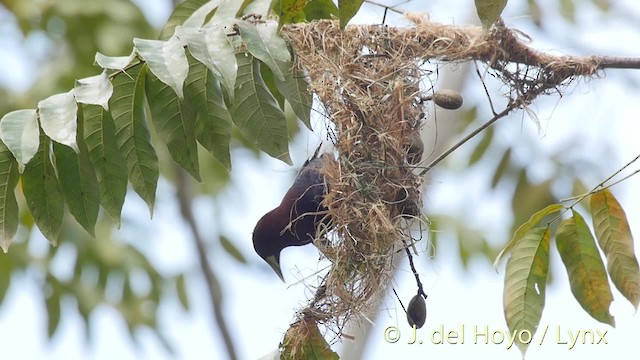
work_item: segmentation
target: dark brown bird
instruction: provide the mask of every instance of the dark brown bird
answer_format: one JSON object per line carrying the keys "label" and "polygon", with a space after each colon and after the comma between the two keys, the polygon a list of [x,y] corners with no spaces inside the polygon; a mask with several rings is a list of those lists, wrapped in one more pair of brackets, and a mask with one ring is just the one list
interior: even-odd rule
{"label": "dark brown bird", "polygon": [[301,246],[311,243],[315,236],[318,225],[327,221],[326,213],[327,209],[322,203],[326,190],[325,180],[323,175],[320,171],[323,165],[323,159],[331,155],[327,154],[317,157],[318,150],[313,157],[305,162],[292,185],[285,195],[280,205],[263,216],[257,223],[253,233],[253,242],[255,251],[269,264],[280,278],[284,281],[280,265],[280,254],[283,249],[290,246]]}

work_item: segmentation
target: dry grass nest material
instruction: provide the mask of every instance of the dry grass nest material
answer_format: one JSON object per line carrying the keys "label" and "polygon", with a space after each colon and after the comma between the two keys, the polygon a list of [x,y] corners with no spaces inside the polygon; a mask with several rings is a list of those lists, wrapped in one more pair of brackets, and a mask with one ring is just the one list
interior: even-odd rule
{"label": "dry grass nest material", "polygon": [[332,263],[332,267],[316,288],[315,297],[297,314],[298,335],[295,322],[286,337],[290,343],[301,342],[309,323],[322,324],[339,336],[347,319],[362,320],[381,297],[392,275],[392,256],[406,244],[410,224],[403,217],[420,214],[411,207],[421,208],[422,179],[407,160],[407,152],[412,139],[419,133],[426,108],[417,100],[421,97],[420,84],[425,75],[421,65],[427,61],[454,62],[478,59],[497,71],[512,90],[512,99],[525,105],[540,93],[555,88],[574,76],[594,74],[597,63],[548,56],[535,52],[523,44],[517,33],[500,26],[488,34],[483,34],[480,28],[447,26],[417,19],[411,28],[391,28],[384,26],[349,26],[342,31],[336,21],[321,21],[284,27],[283,32],[295,50],[297,62],[309,75],[311,89],[319,98],[335,130],[335,146],[339,155],[337,160],[327,159],[324,169],[329,190],[325,200],[332,222],[331,231],[320,231],[315,243]]}

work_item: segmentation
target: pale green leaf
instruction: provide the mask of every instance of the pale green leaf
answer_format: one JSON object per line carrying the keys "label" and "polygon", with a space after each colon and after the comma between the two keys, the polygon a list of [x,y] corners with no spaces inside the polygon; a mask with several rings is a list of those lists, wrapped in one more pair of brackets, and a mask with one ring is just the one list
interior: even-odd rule
{"label": "pale green leaf", "polygon": [[151,72],[163,83],[171,87],[181,100],[184,97],[183,92],[183,85],[188,73],[188,62],[184,50],[184,43],[176,36],[172,36],[169,40],[165,41],[134,38],[133,42],[138,53],[146,62]]}
{"label": "pale green leaf", "polygon": [[289,61],[285,62],[276,61],[284,76],[284,82],[275,78],[275,84],[278,90],[285,98],[288,101],[297,117],[311,130],[311,112],[313,97],[308,88],[308,82],[306,81],[305,74],[302,70],[293,68],[293,64]]}
{"label": "pale green leaf", "polygon": [[[194,12],[202,7],[206,4],[210,2],[209,0],[186,0],[179,3],[175,8],[160,33],[159,39],[164,40],[169,39],[174,33],[175,27],[184,23]],[[235,1],[224,1],[229,2],[233,3]]]}
{"label": "pale green leaf", "polygon": [[19,177],[18,168],[18,164],[9,150],[4,143],[0,142],[0,247],[6,253],[12,240],[16,233],[19,221],[18,216],[19,212],[15,192],[15,187],[17,186]]}
{"label": "pale green leaf", "polygon": [[20,165],[22,170],[27,163],[31,160],[38,150],[40,139],[40,132],[35,109],[26,109],[24,110],[17,110],[9,113],[2,117],[0,121],[0,139],[6,145]]}
{"label": "pale green leaf", "polygon": [[362,0],[338,0],[338,7],[340,24],[340,28],[344,29],[349,21],[354,17],[359,10],[362,5],[364,1]]}
{"label": "pale green leaf", "polygon": [[120,74],[113,79],[114,93],[110,101],[110,107],[115,126],[117,144],[127,163],[128,176],[134,190],[147,204],[152,215],[159,173],[157,156],[150,142],[148,129],[145,124],[145,91],[144,86],[145,82],[146,66],[140,64],[127,70],[127,74]]}
{"label": "pale green leaf", "polygon": [[220,236],[219,240],[224,250],[236,260],[242,264],[246,264],[247,262],[246,258],[237,246],[229,239],[225,236]]}
{"label": "pale green leaf", "polygon": [[53,166],[50,161],[51,153],[50,149],[51,145],[51,141],[43,134],[40,135],[40,146],[38,151],[32,160],[25,166],[25,170],[22,174],[22,187],[27,205],[38,227],[43,235],[53,244],[57,244],[57,242],[62,222],[64,211],[64,202],[62,192]]}
{"label": "pale green leaf", "polygon": [[186,42],[190,53],[193,57],[206,66],[214,74],[227,90],[227,93],[233,95],[233,91],[237,75],[237,65],[235,56],[235,52],[224,31],[220,26],[214,25],[210,25],[201,29],[197,29],[180,27],[176,28],[177,35]]}
{"label": "pale green leaf", "polygon": [[[546,228],[537,228],[529,230],[514,247],[506,266],[503,299],[505,317],[510,333],[515,334],[527,331],[533,337],[537,329],[545,303],[545,295],[549,261],[550,229]],[[521,342],[517,336],[514,341],[524,355],[529,344]]]}
{"label": "pale green leaf", "polygon": [[573,210],[573,217],[562,221],[556,232],[556,242],[557,248],[567,271],[573,295],[587,313],[597,320],[615,326],[614,318],[609,312],[609,308],[613,299],[604,265],[590,230],[580,214]]}
{"label": "pale green leaf", "polygon": [[612,281],[617,288],[637,309],[640,301],[640,271],[638,261],[634,252],[634,242],[626,216],[625,211],[613,195],[607,188],[595,193],[591,196],[590,204],[594,228],[599,245],[607,259],[607,269]]}
{"label": "pale green leaf", "polygon": [[185,311],[188,311],[190,307],[187,291],[185,282],[185,278],[183,274],[181,274],[177,276],[176,281],[176,290],[178,297],[179,300],[182,307]]}
{"label": "pale green leaf", "polygon": [[96,175],[85,149],[81,148],[79,153],[75,152],[69,147],[54,142],[53,149],[55,156],[55,164],[58,171],[58,177],[64,198],[70,212],[82,227],[90,234],[94,237],[94,229],[99,211],[100,197]]}
{"label": "pale green leaf", "polygon": [[284,39],[277,34],[277,23],[270,21],[260,24],[255,24],[244,21],[238,21],[237,24],[240,30],[240,34],[249,52],[254,56],[266,64],[272,71],[278,80],[284,81],[284,75],[276,61],[289,61],[291,57]]}
{"label": "pale green leaf", "polygon": [[512,148],[510,147],[505,150],[497,166],[491,181],[491,188],[495,188],[498,184],[502,178],[509,166],[511,158],[512,152]]}
{"label": "pale green leaf", "polygon": [[108,103],[113,91],[113,87],[107,75],[106,71],[103,71],[101,75],[89,77],[77,80],[74,89],[74,94],[77,102],[80,103],[97,105],[101,106],[106,110],[108,110]]}
{"label": "pale green leaf", "polygon": [[45,305],[47,312],[47,334],[49,339],[51,339],[55,333],[58,328],[61,318],[61,313],[62,309],[61,304],[61,293],[59,289],[60,285],[55,279],[54,281],[52,276],[47,277],[47,284],[51,289],[44,297]]}
{"label": "pale green leaf", "polygon": [[129,56],[112,56],[114,57],[104,55],[99,52],[96,53],[94,62],[104,69],[123,70],[132,62],[135,57],[135,50],[133,50]]}
{"label": "pale green leaf", "polygon": [[564,206],[560,204],[553,204],[547,206],[541,210],[532,215],[529,220],[518,227],[512,238],[503,250],[500,251],[493,263],[493,267],[496,268],[498,264],[502,257],[507,253],[519,242],[522,237],[539,223],[544,217],[548,215],[556,212],[564,208]]}
{"label": "pale green leaf", "polygon": [[468,166],[471,166],[477,163],[484,155],[491,144],[493,140],[494,134],[494,127],[489,127],[483,134],[480,140],[474,149],[469,159]]}
{"label": "pale green leaf", "polygon": [[211,14],[220,4],[224,0],[213,0],[206,3],[196,10],[186,19],[182,25],[186,27],[191,27],[198,28],[203,26],[206,20]]}
{"label": "pale green leaf", "polygon": [[149,73],[146,80],[146,92],[152,120],[159,136],[166,145],[173,160],[181,167],[192,175],[195,179],[200,180],[197,147],[195,136],[195,116],[194,109],[187,103],[178,98],[171,88],[162,83],[153,74]]}
{"label": "pale green leaf", "polygon": [[242,12],[249,2],[253,0],[226,0],[220,5],[210,21],[211,24],[216,24],[222,27],[226,27],[230,29],[235,20],[242,15]]}
{"label": "pale green leaf", "polygon": [[273,0],[244,0],[245,6],[241,10],[243,15],[247,15],[249,14],[262,16],[263,19],[269,15],[269,11],[271,4]]}
{"label": "pale green leaf", "polygon": [[505,7],[507,3],[507,0],[475,0],[475,4],[477,13],[479,17],[483,28],[485,32],[497,21]]}
{"label": "pale green leaf", "polygon": [[231,116],[225,104],[224,99],[219,84],[207,67],[190,57],[190,71],[185,83],[185,89],[186,97],[190,102],[196,113],[195,136],[199,143],[205,148],[229,170],[231,166],[229,150],[229,146],[231,135]]}
{"label": "pale green leaf", "polygon": [[125,159],[118,147],[115,135],[115,125],[110,113],[95,105],[82,105],[83,119],[83,137],[89,153],[89,158],[95,170],[100,194],[100,203],[118,228],[120,224],[120,217],[127,190],[127,167]]}
{"label": "pale green leaf", "polygon": [[233,121],[248,140],[256,144],[258,148],[275,158],[279,159],[289,164],[291,163],[288,150],[288,135],[286,118],[273,96],[269,91],[260,74],[260,63],[250,55],[240,53],[236,58],[239,66],[238,75],[235,91],[235,100],[232,112]]}
{"label": "pale green leaf", "polygon": [[76,141],[77,129],[77,104],[74,97],[74,91],[72,90],[66,93],[57,94],[49,97],[43,100],[38,103],[38,111],[41,127],[45,134],[51,139],[61,144],[67,145],[77,152],[79,151]]}

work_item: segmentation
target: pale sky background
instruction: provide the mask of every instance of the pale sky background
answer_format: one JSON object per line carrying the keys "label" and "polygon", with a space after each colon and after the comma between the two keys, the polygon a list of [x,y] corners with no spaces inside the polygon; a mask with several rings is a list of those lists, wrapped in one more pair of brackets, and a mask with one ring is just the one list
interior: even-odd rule
{"label": "pale sky background", "polygon": [[[234,187],[227,190],[215,208],[209,199],[197,199],[195,207],[204,235],[223,221],[231,237],[250,259],[251,266],[240,265],[216,247],[212,247],[210,256],[223,283],[228,319],[241,359],[256,359],[275,349],[293,317],[293,311],[305,303],[308,293],[296,280],[316,270],[318,253],[312,246],[288,249],[281,256],[286,286],[254,254],[250,238],[255,222],[279,202],[297,169],[272,159],[257,160],[245,150],[237,150],[232,154]],[[462,272],[455,243],[450,246],[441,240],[437,260],[427,260],[426,241],[419,246],[422,254],[417,260],[417,266],[429,297],[427,301],[427,323],[417,334],[424,343],[409,345],[410,329],[392,292],[385,297],[385,311],[378,318],[365,359],[439,359],[462,358],[487,359],[521,359],[518,348],[506,349],[507,344],[474,343],[474,326],[500,332],[507,332],[502,307],[504,261],[497,274],[486,261],[472,261],[470,272]],[[637,86],[640,82],[638,70],[611,70],[603,78],[577,84],[561,99],[554,96],[536,102],[533,107],[540,119],[541,132],[530,118],[518,111],[503,121],[497,139],[519,137],[538,143],[540,151],[570,147],[566,140],[578,133],[596,158],[603,158],[603,144],[610,143],[614,151],[602,161],[612,172],[639,153],[637,120],[640,109]],[[111,309],[99,308],[92,317],[93,343],[85,343],[83,322],[79,315],[67,311],[52,342],[46,340],[46,314],[32,273],[16,277],[0,311],[0,359],[162,359],[168,357],[150,333],[141,333],[141,347],[134,346],[129,339],[125,326]],[[551,267],[555,281],[547,288],[546,304],[539,329],[527,353],[528,360],[556,358],[575,359],[630,358],[640,353],[640,320],[631,305],[615,290],[611,311],[617,321],[615,329],[591,319],[580,307],[570,292],[565,271],[556,252],[552,251]],[[523,16],[525,0],[511,0],[504,15],[508,24],[530,34],[535,48],[579,55],[583,46],[608,55],[640,56],[640,27],[631,28],[625,22],[602,17],[588,5],[577,12],[579,27],[570,27],[561,19],[548,19],[547,26],[554,29],[557,42],[535,30]],[[502,224],[510,222],[508,195],[484,194],[480,192],[492,175],[481,171],[454,174],[435,171],[425,195],[425,214],[432,209],[445,212],[469,214],[469,223],[494,235],[496,243],[506,243],[508,237]],[[122,228],[119,235],[146,249],[154,263],[168,273],[190,267],[196,258],[187,229],[182,225],[170,186],[161,180],[154,220],[148,220],[146,205],[135,195],[127,197],[123,216],[137,218],[139,224],[148,228],[145,239],[139,238],[139,230]],[[193,276],[187,284],[192,305],[191,313],[182,312],[175,303],[161,308],[160,322],[175,345],[179,359],[224,359],[219,335],[211,324],[210,310],[203,281]],[[0,13],[0,82],[26,89],[37,64],[27,58],[30,53],[10,41],[11,27]],[[466,24],[472,0],[429,1],[427,6],[416,0],[402,8],[430,12],[433,21]],[[636,253],[640,253],[640,179],[635,176],[612,189],[626,210],[636,242]],[[312,153],[322,136],[304,131],[291,146],[293,160],[298,166]],[[606,344],[578,344],[571,350],[568,345],[569,333],[584,331],[606,332]],[[415,292],[415,283],[406,262],[394,285],[405,303]],[[155,0],[139,0],[153,24],[162,25],[171,10]],[[439,329],[460,331],[464,328],[464,344],[433,344],[431,337]],[[380,22],[382,10],[367,5],[356,21],[365,23]],[[382,335],[388,326],[398,326],[402,336],[397,343],[387,343]],[[463,92],[466,103],[477,103],[480,92],[470,84]],[[640,18],[638,3],[625,0],[626,8]],[[532,162],[532,174],[543,174],[550,169]],[[31,240],[35,248],[49,246],[44,237]],[[473,146],[460,148],[459,159],[465,159]],[[537,154],[518,154],[525,159],[534,159]],[[397,24],[398,18],[390,14],[387,22]],[[542,331],[547,326],[548,330],[541,346]],[[640,167],[637,163],[627,173]]]}

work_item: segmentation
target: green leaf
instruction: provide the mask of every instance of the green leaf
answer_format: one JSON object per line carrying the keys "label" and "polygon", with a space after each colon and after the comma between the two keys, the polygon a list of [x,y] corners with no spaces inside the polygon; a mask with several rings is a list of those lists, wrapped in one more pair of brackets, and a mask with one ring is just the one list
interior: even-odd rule
{"label": "green leaf", "polygon": [[528,221],[519,226],[512,238],[506,246],[505,248],[500,251],[493,263],[493,267],[496,268],[498,264],[502,257],[512,249],[526,234],[546,216],[550,214],[554,213],[564,208],[564,206],[560,204],[553,204],[547,206],[541,210],[533,214]]}
{"label": "green leaf", "polygon": [[22,174],[22,186],[27,205],[38,227],[43,235],[54,245],[56,246],[61,227],[64,211],[64,202],[62,192],[56,176],[56,173],[50,161],[50,152],[51,140],[42,133],[40,137],[40,146],[38,151],[30,162],[25,166],[25,170]]}
{"label": "green leaf", "polygon": [[304,9],[304,13],[307,21],[310,21],[320,19],[331,19],[332,17],[339,18],[339,13],[338,8],[332,0],[310,0]]}
{"label": "green leaf", "polygon": [[484,132],[483,136],[475,148],[470,156],[468,166],[472,166],[480,160],[486,152],[490,145],[493,140],[494,132],[494,128],[490,127]]}
{"label": "green leaf", "polygon": [[51,139],[61,144],[67,145],[77,152],[79,151],[76,141],[77,129],[77,104],[75,100],[73,90],[69,91],[70,92],[53,95],[43,100],[38,103],[38,111],[41,127],[45,134]]}
{"label": "green leaf", "polygon": [[292,19],[297,19],[304,14],[303,10],[307,4],[308,4],[309,0],[280,0],[280,5],[276,12],[279,18],[278,28],[280,28],[285,24],[289,23]]}
{"label": "green leaf", "polygon": [[491,188],[495,188],[498,185],[510,163],[510,160],[512,152],[512,148],[510,146],[503,154],[497,166],[491,181]]}
{"label": "green leaf", "polygon": [[170,16],[168,20],[161,31],[158,39],[164,40],[169,39],[174,33],[175,27],[184,23],[193,13],[204,5],[210,1],[208,0],[185,0],[177,5]]}
{"label": "green leaf", "polygon": [[160,138],[167,146],[170,154],[174,161],[196,179],[200,181],[197,147],[195,136],[195,115],[194,110],[187,102],[181,101],[171,89],[150,73],[151,74],[147,74],[146,84],[147,98],[150,109],[151,117]]}
{"label": "green leaf", "polygon": [[36,109],[26,109],[11,112],[2,117],[0,121],[0,139],[11,152],[20,165],[23,166],[30,161],[38,150],[40,138],[40,132],[37,120]]}
{"label": "green leaf", "polygon": [[[270,93],[273,95],[281,110],[285,111],[285,106],[286,100],[284,96],[280,93],[276,85],[276,77],[268,66],[264,66],[261,63],[260,70],[260,75],[262,78]],[[289,129],[289,130],[291,134],[291,129]]]}
{"label": "green leaf", "polygon": [[[292,325],[287,332],[280,347],[281,353],[280,359],[285,360],[301,359],[310,360],[339,360],[338,354],[334,352],[321,334],[317,326],[314,322],[299,322]],[[303,342],[298,348],[294,348],[293,344],[290,337],[290,333],[304,334]],[[305,326],[305,329],[299,330],[297,327]],[[296,340],[300,340],[298,337]]]}
{"label": "green leaf", "polygon": [[275,83],[278,90],[285,98],[288,101],[297,117],[311,130],[310,116],[311,112],[313,98],[308,88],[308,82],[306,81],[304,72],[300,69],[294,69],[291,61],[283,62],[278,61],[277,63],[284,75],[284,81],[281,81],[276,78]]}
{"label": "green leaf", "polygon": [[276,61],[289,61],[291,57],[284,39],[277,34],[277,24],[274,22],[267,22],[259,24],[255,24],[244,21],[238,21],[237,24],[240,30],[240,34],[242,39],[245,43],[248,50],[252,55],[266,64],[272,71],[278,80],[284,81],[284,75]]}
{"label": "green leaf", "polygon": [[62,191],[70,212],[89,234],[94,235],[94,229],[99,211],[100,197],[96,175],[90,161],[85,145],[81,143],[80,153],[75,153],[70,147],[56,143],[54,143],[53,148],[58,177]]}
{"label": "green leaf", "polygon": [[133,40],[136,50],[145,61],[150,71],[163,83],[167,85],[177,94],[180,99],[184,98],[183,89],[183,85],[188,73],[188,62],[184,50],[184,44],[176,35],[166,41],[141,39],[137,38]]}
{"label": "green leaf", "polygon": [[604,265],[590,230],[581,215],[574,210],[572,218],[568,218],[562,221],[556,232],[556,244],[560,255],[567,271],[573,295],[587,313],[598,321],[615,326],[615,322],[608,310],[613,299]]}
{"label": "green leaf", "polygon": [[95,170],[100,194],[100,202],[106,212],[119,229],[121,212],[126,194],[127,188],[127,171],[126,162],[118,147],[115,135],[115,125],[110,113],[95,105],[82,105],[83,119],[83,135],[91,163]]}
{"label": "green leaf", "polygon": [[575,4],[574,0],[560,0],[560,12],[563,17],[568,21],[572,23],[575,23],[575,15],[576,11]]}
{"label": "green leaf", "polygon": [[190,71],[185,83],[185,88],[186,98],[193,107],[196,112],[195,135],[199,143],[204,147],[229,170],[231,166],[229,150],[229,146],[231,135],[231,116],[226,107],[222,93],[218,82],[204,64],[196,61],[190,56]]}
{"label": "green leaf", "polygon": [[16,233],[19,221],[18,217],[19,211],[15,193],[15,187],[17,186],[19,178],[18,168],[18,164],[5,144],[0,141],[0,247],[6,253],[12,240]]}
{"label": "green leaf", "polygon": [[185,311],[188,311],[190,307],[187,291],[186,289],[185,278],[183,274],[181,274],[176,277],[176,292],[181,305]]}
{"label": "green leaf", "polygon": [[60,285],[57,280],[53,279],[52,280],[52,276],[47,276],[47,285],[51,287],[50,293],[45,296],[45,304],[47,312],[47,334],[49,339],[51,339],[55,333],[58,328],[61,318],[61,294],[59,290]]}
{"label": "green leaf", "polygon": [[146,66],[141,64],[131,68],[124,74],[120,74],[113,79],[114,93],[110,101],[110,107],[116,130],[116,141],[121,152],[126,160],[128,169],[128,176],[134,190],[148,205],[152,215],[153,209],[158,178],[159,178],[158,159],[149,139],[149,133],[145,124],[145,118],[144,109],[145,105],[144,96],[144,89]]}
{"label": "green leaf", "polygon": [[219,239],[222,246],[224,250],[236,260],[241,263],[246,265],[247,261],[246,258],[243,254],[235,245],[232,241],[225,236],[220,236]]}
{"label": "green leaf", "polygon": [[482,24],[483,29],[485,32],[497,21],[505,7],[507,3],[507,0],[475,0],[476,10]]}
{"label": "green leaf", "polygon": [[591,196],[590,204],[594,228],[599,245],[607,259],[607,269],[612,281],[617,288],[637,309],[640,301],[640,271],[637,258],[634,253],[634,245],[632,236],[625,212],[611,192],[607,188],[595,193]]}
{"label": "green leaf", "polygon": [[343,29],[345,28],[347,24],[359,10],[364,1],[365,0],[338,0],[338,8],[339,12],[340,28]]}
{"label": "green leaf", "polygon": [[[546,228],[537,228],[529,230],[514,247],[506,266],[504,291],[503,298],[505,317],[508,327],[511,333],[529,332],[532,338],[536,331],[541,317],[545,302],[545,294],[549,262],[550,229]],[[529,343],[522,343],[516,335],[515,342],[524,356]]]}
{"label": "green leaf", "polygon": [[279,107],[274,97],[269,91],[260,74],[260,62],[254,59],[252,55],[240,53],[236,57],[239,66],[238,71],[238,77],[235,90],[235,100],[232,112],[233,121],[248,140],[256,144],[258,148],[275,158],[282,160],[287,164],[291,164],[288,149],[288,135],[285,115]]}

